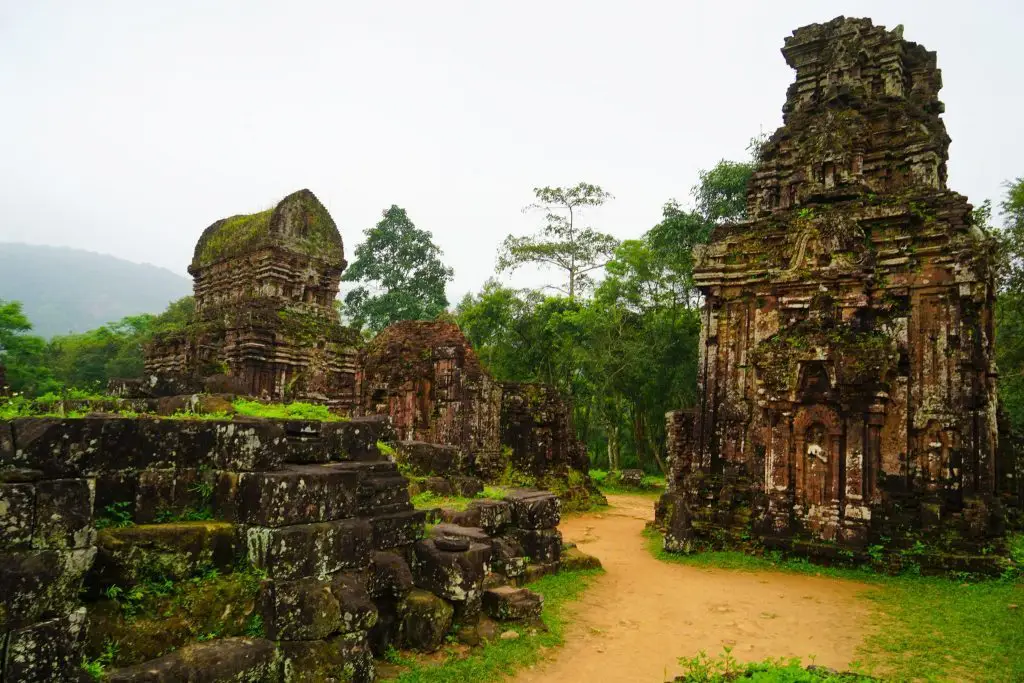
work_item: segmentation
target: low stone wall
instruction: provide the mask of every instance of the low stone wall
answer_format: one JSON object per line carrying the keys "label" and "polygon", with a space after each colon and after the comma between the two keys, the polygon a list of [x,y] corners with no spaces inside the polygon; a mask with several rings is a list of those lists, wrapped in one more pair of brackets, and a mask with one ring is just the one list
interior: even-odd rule
{"label": "low stone wall", "polygon": [[[477,643],[485,592],[557,568],[561,550],[558,498],[541,491],[514,491],[506,501],[480,501],[474,518],[437,526],[425,537],[425,513],[411,507],[407,480],[376,446],[394,436],[385,418],[359,418],[343,422],[248,420],[219,421],[98,416],[72,419],[26,418],[0,423],[0,505],[7,511],[0,535],[0,681],[75,681],[84,658],[103,661],[110,681],[190,681],[202,670],[207,680],[301,681],[312,680],[365,681],[374,679],[374,654],[382,655],[391,645],[428,651],[438,648],[452,630]],[[539,615],[540,599],[527,592],[503,591],[487,599],[496,619]]]}

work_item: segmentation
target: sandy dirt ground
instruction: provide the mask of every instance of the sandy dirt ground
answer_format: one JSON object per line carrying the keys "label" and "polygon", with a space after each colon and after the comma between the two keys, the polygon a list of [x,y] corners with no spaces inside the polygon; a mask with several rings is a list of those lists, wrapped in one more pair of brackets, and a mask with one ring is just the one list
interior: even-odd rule
{"label": "sandy dirt ground", "polygon": [[579,601],[567,607],[570,620],[564,645],[535,667],[521,671],[514,680],[523,683],[546,682],[663,682],[682,672],[676,659],[703,651],[716,655],[730,645],[734,656],[742,660],[797,656],[821,665],[844,668],[855,658],[855,651],[867,629],[870,612],[866,602],[855,596],[871,587],[858,583],[813,576],[700,569],[656,560],[648,551],[641,533],[647,521],[653,518],[652,498],[611,495],[611,510],[567,518],[560,526],[565,538],[601,560],[607,573],[595,580]]}

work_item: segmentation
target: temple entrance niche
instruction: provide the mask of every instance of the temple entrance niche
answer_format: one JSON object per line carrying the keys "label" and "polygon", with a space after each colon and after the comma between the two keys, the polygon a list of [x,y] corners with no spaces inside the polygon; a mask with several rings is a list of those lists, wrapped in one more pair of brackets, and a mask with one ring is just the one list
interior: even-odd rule
{"label": "temple entrance niche", "polygon": [[827,502],[829,473],[831,465],[828,435],[825,426],[819,422],[813,422],[805,431],[803,447],[804,467],[804,498],[808,506],[821,506]]}
{"label": "temple entrance niche", "polygon": [[797,500],[802,501],[806,512],[828,505],[837,497],[840,448],[842,433],[842,422],[837,412],[828,405],[833,399],[833,382],[824,362],[809,362],[802,365],[797,395],[801,407],[797,411],[794,423],[797,459]]}

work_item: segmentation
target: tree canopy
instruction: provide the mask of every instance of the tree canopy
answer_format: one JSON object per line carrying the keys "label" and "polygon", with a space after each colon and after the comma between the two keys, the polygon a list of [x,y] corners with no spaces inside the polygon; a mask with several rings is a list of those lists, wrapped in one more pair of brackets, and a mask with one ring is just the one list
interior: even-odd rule
{"label": "tree canopy", "polygon": [[403,208],[393,205],[384,211],[382,220],[364,233],[366,240],[355,248],[355,260],[344,274],[342,280],[360,284],[345,295],[343,313],[353,325],[377,332],[397,321],[433,319],[448,308],[444,285],[452,279],[453,270],[441,261],[442,252],[434,242],[430,232],[416,228]]}
{"label": "tree canopy", "polygon": [[546,187],[534,188],[536,202],[525,207],[524,211],[543,211],[545,224],[538,234],[527,236],[507,235],[499,251],[497,266],[499,272],[513,270],[526,264],[554,267],[565,272],[565,284],[553,286],[573,300],[579,291],[593,284],[589,273],[603,267],[611,256],[618,242],[614,237],[578,223],[584,207],[599,207],[614,197],[599,186],[585,183],[570,187]]}

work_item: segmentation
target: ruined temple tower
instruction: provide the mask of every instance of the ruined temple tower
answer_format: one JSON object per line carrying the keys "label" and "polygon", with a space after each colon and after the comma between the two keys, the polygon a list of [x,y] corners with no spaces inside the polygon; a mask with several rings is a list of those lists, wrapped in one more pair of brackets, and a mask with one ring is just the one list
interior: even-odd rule
{"label": "ruined temple tower", "polygon": [[696,253],[695,280],[703,295],[699,400],[695,411],[668,414],[673,477],[661,510],[670,526],[666,545],[679,550],[695,540],[751,527],[763,537],[858,546],[883,538],[895,544],[919,536],[977,540],[998,533],[998,497],[1012,486],[1012,468],[997,459],[991,240],[973,222],[968,200],[946,188],[948,136],[942,119],[936,54],[869,20],[841,18],[797,29],[781,51],[797,77],[787,92],[783,124],[765,144],[747,194],[749,221],[716,227],[707,246]]}
{"label": "ruined temple tower", "polygon": [[194,279],[195,321],[188,329],[160,336],[147,348],[146,375],[194,378],[214,374],[227,374],[242,393],[275,400],[306,399],[350,409],[356,401],[355,374],[357,333],[341,326],[334,304],[345,263],[341,234],[326,209],[308,189],[284,197],[275,207],[259,213],[224,218],[207,227],[199,239],[189,271]]}

